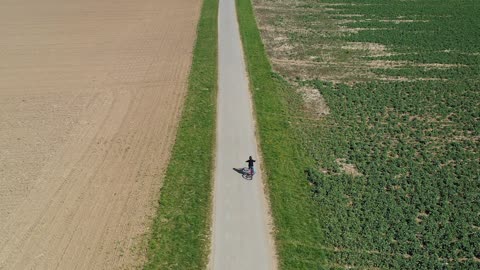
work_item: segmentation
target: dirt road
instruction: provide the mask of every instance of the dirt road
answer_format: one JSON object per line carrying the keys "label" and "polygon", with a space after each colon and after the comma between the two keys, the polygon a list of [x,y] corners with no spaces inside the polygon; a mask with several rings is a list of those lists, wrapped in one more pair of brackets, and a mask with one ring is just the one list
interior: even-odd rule
{"label": "dirt road", "polygon": [[186,89],[186,82],[190,64],[201,1],[183,0],[97,1],[49,0],[43,1],[21,0],[3,0],[0,15],[0,269],[109,269],[130,268],[142,263],[142,236],[147,230],[161,183],[162,174],[174,139],[175,130]]}
{"label": "dirt road", "polygon": [[258,157],[252,108],[248,86],[248,82],[236,16],[234,0],[220,0],[219,7],[219,84],[217,120],[217,146],[215,179],[213,233],[213,247],[210,264],[211,269],[275,269],[273,241],[269,231],[267,205],[263,188],[260,161],[257,157],[257,173],[252,180],[246,180],[234,169],[244,167],[249,156]]}

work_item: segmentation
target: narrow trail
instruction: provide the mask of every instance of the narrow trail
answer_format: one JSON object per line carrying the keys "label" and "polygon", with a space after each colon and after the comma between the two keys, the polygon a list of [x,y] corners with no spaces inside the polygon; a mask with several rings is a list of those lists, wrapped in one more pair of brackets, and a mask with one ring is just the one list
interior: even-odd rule
{"label": "narrow trail", "polygon": [[256,166],[257,173],[252,180],[246,180],[233,169],[245,167],[248,156],[258,157],[252,106],[237,19],[236,14],[235,0],[220,0],[219,5],[218,29],[219,61],[219,84],[217,122],[217,144],[213,219],[213,245],[210,263],[210,269],[276,269],[273,241],[269,230],[267,204],[263,190],[261,171],[261,161],[257,159]]}

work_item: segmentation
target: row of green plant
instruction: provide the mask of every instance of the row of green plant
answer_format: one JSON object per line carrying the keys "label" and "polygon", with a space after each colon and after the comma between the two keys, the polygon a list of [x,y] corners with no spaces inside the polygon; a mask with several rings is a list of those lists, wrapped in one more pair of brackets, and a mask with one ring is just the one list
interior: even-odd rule
{"label": "row of green plant", "polygon": [[454,80],[473,80],[480,76],[480,56],[479,51],[480,35],[476,34],[480,30],[477,18],[480,11],[477,1],[473,0],[453,0],[445,1],[423,0],[413,4],[405,1],[394,1],[387,3],[375,1],[343,1],[344,3],[357,4],[345,6],[340,10],[334,11],[334,14],[361,14],[363,19],[344,24],[346,27],[358,28],[377,29],[373,31],[362,31],[344,38],[346,41],[379,43],[393,47],[395,51],[394,55],[384,56],[373,58],[379,60],[410,61],[416,64],[449,64],[454,66],[439,69],[414,66],[400,69],[383,69],[379,71],[394,76],[405,76],[411,78],[434,78]]}
{"label": "row of green plant", "polygon": [[215,124],[217,77],[217,20],[218,0],[204,0],[199,22],[197,28],[197,38],[193,54],[193,60],[189,77],[188,91],[174,146],[161,191],[157,212],[152,226],[150,239],[148,243],[147,261],[143,269],[202,269],[206,268],[209,249],[212,177],[213,159],[215,140]]}

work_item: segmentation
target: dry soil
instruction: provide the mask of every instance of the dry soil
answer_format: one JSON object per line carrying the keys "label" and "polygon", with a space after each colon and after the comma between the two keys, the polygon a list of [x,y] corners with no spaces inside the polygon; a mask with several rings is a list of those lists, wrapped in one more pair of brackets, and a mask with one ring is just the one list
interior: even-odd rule
{"label": "dry soil", "polygon": [[91,0],[76,1],[70,0],[7,0],[1,2],[0,15],[0,269],[109,269],[132,268],[142,263],[142,237],[147,231],[161,184],[162,173],[168,159],[186,90],[186,85],[201,2],[197,0],[109,0],[105,1]]}

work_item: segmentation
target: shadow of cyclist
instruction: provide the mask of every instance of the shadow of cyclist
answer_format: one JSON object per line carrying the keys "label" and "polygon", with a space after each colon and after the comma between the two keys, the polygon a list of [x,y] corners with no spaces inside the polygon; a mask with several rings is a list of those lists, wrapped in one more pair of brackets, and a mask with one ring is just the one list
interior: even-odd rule
{"label": "shadow of cyclist", "polygon": [[245,174],[244,169],[245,168],[233,168],[233,170],[240,174],[243,174],[241,175]]}

